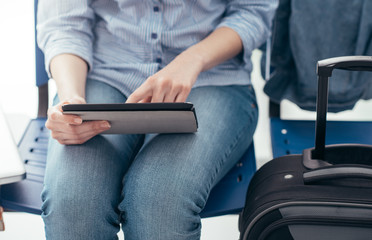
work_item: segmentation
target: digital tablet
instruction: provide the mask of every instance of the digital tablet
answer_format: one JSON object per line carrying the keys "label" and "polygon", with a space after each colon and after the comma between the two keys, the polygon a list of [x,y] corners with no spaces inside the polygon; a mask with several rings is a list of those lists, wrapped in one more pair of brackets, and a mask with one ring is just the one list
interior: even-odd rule
{"label": "digital tablet", "polygon": [[187,133],[196,132],[198,127],[196,115],[194,107],[192,103],[126,103],[122,104],[117,103],[113,104],[67,104],[62,106],[63,114],[68,114],[79,115],[84,121],[97,120],[106,120],[110,122],[111,128],[108,130],[103,132],[103,134],[135,134],[158,133]]}

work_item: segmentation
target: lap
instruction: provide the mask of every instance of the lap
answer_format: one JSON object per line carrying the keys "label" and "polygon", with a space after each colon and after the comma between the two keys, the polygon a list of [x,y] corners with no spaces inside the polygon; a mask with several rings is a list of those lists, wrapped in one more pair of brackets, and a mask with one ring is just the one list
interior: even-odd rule
{"label": "lap", "polygon": [[[143,135],[100,135],[79,146],[64,146],[51,139],[49,146],[44,195],[49,191],[49,196],[55,195],[59,196],[67,192],[73,192],[85,195],[89,198],[93,195],[99,195],[101,200],[96,204],[108,203],[112,206],[119,203],[121,196],[122,179],[126,174],[125,181],[124,194],[137,194],[132,191],[152,191],[148,186],[155,186],[157,190],[172,193],[176,191],[182,195],[188,196],[193,191],[196,195],[189,197],[195,201],[199,201],[198,206],[203,207],[208,196],[210,190],[239,159],[251,143],[258,116],[253,90],[247,86],[226,86],[222,87],[202,87],[193,89],[190,94],[188,100],[194,104],[198,120],[198,132],[190,134],[157,134],[139,150],[142,145]],[[87,87],[87,103],[102,103],[125,102],[126,98],[117,90],[103,83],[88,80]]]}
{"label": "lap", "polygon": [[[255,99],[254,94],[248,86],[228,86],[226,87],[203,87],[194,89],[190,94],[188,100],[194,104],[198,122],[198,132],[190,134],[159,134],[152,138],[146,146],[144,146],[136,157],[135,164],[142,164],[150,168],[154,165],[158,164],[155,160],[161,161],[159,164],[168,165],[177,171],[177,163],[181,169],[188,168],[191,173],[197,170],[193,168],[204,167],[207,169],[212,169],[225,164],[230,168],[238,160],[248,147],[252,141],[253,134],[257,123],[258,112]],[[218,169],[212,185],[222,177],[227,170]]]}
{"label": "lap", "polygon": [[[136,189],[143,192],[142,186],[147,187],[149,183],[159,191],[169,192],[182,191],[187,195],[191,192],[203,192],[201,207],[206,199],[210,190],[228,171],[241,157],[252,141],[252,137],[256,126],[258,113],[253,90],[247,86],[229,86],[225,87],[201,87],[192,90],[188,100],[194,104],[198,121],[198,132],[189,134],[157,134],[140,150],[128,171],[125,182],[124,196],[127,190],[132,194]],[[169,183],[177,183],[174,189],[170,189]],[[131,186],[133,183],[137,187]]]}
{"label": "lap", "polygon": [[[199,239],[201,226],[199,214],[204,207],[211,189],[239,159],[250,145],[257,120],[257,109],[255,105],[255,98],[253,92],[247,87],[231,86],[233,87],[203,87],[192,90],[188,100],[194,104],[198,120],[198,132],[189,134],[159,134],[152,137],[142,148],[131,165],[124,179],[123,200],[119,206],[120,211],[124,212],[123,227],[126,239],[149,239],[153,236],[161,236],[161,239]],[[147,231],[140,230],[145,224]]]}

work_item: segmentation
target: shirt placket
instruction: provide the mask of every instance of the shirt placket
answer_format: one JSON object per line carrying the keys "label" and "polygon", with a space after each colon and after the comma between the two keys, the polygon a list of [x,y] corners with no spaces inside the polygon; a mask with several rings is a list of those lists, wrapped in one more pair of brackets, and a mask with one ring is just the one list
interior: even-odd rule
{"label": "shirt placket", "polygon": [[151,10],[152,12],[151,16],[153,16],[152,19],[152,25],[150,37],[151,37],[152,49],[152,61],[158,63],[160,69],[163,61],[163,54],[161,45],[162,21],[162,7],[160,1],[153,1],[153,5]]}

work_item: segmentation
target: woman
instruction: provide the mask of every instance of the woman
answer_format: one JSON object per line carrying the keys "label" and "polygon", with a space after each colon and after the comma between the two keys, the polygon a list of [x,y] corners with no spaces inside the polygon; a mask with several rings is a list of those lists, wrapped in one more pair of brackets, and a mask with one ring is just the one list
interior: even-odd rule
{"label": "woman", "polygon": [[[256,126],[258,113],[253,89],[250,84],[251,61],[250,56],[253,49],[261,45],[268,36],[271,21],[276,4],[276,0],[208,0],[192,1],[176,0],[148,1],[128,0],[40,0],[38,10],[38,44],[45,54],[47,71],[56,82],[58,93],[54,106],[49,109],[46,125],[51,131],[52,138],[49,146],[42,207],[47,239],[115,239],[121,223],[126,240],[165,239],[200,239],[201,222],[199,215],[207,200],[210,190],[239,159],[250,144]],[[66,103],[97,103],[182,102],[193,102],[200,126],[196,134],[159,134],[153,137],[144,145],[144,135],[99,135],[111,127],[108,121],[83,122],[78,116],[62,115],[61,106]]]}

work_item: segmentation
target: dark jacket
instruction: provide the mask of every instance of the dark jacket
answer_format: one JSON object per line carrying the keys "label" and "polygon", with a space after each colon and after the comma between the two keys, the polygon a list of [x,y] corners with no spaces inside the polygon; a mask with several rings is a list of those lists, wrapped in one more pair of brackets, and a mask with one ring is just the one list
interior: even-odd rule
{"label": "dark jacket", "polygon": [[[283,99],[287,99],[295,103],[304,110],[315,110],[317,88],[316,61],[327,58],[350,55],[367,55],[372,56],[372,0],[281,0],[274,21],[271,58],[271,77],[264,87],[264,91],[273,101],[278,103]],[[372,72],[352,72],[336,70],[330,80],[329,89],[329,111],[336,112],[353,108],[358,99],[372,99]]]}

